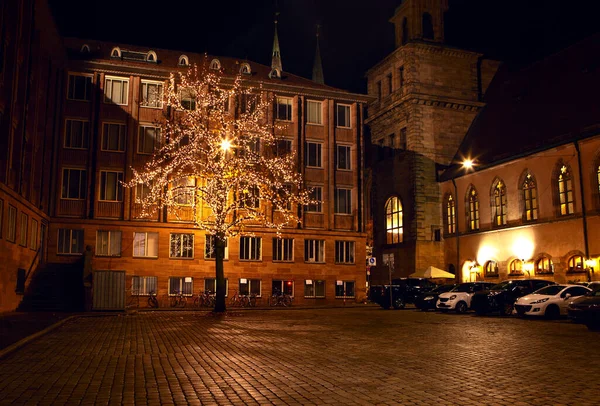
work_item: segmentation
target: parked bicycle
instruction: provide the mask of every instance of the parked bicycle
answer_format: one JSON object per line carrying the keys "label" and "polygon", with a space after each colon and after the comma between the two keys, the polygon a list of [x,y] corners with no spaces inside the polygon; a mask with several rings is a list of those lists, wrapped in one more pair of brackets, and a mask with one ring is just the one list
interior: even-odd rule
{"label": "parked bicycle", "polygon": [[194,302],[193,303],[194,307],[214,307],[215,305],[215,295],[210,291],[204,291],[206,292],[201,292],[194,298]]}
{"label": "parked bicycle", "polygon": [[157,297],[157,295],[155,291],[151,291],[149,294],[148,301],[147,299],[148,307],[153,308],[157,308],[159,307],[159,303]]}
{"label": "parked bicycle", "polygon": [[239,295],[237,291],[236,291],[230,300],[230,307],[256,307],[257,298],[256,294],[244,295]]}
{"label": "parked bicycle", "polygon": [[181,291],[177,291],[170,299],[170,306],[173,307],[178,307],[183,308],[185,307],[187,303],[187,299]]}
{"label": "parked bicycle", "polygon": [[281,306],[288,307],[292,306],[292,296],[288,294],[276,293],[274,293],[269,299],[269,305],[272,306]]}

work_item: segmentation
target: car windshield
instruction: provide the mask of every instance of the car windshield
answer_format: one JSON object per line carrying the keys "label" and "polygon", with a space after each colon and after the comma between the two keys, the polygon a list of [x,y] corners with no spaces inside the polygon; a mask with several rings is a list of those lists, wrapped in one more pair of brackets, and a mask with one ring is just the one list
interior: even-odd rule
{"label": "car windshield", "polygon": [[511,288],[512,286],[512,282],[510,281],[505,281],[500,283],[499,283],[491,287],[491,290],[507,290]]}
{"label": "car windshield", "polygon": [[431,290],[431,292],[440,293],[442,293],[450,291],[453,287],[453,285],[440,285]]}
{"label": "car windshield", "polygon": [[553,296],[557,294],[567,287],[563,285],[551,285],[540,289],[534,292],[536,294]]}
{"label": "car windshield", "polygon": [[454,292],[459,292],[468,293],[472,291],[472,284],[468,283],[463,283],[465,284],[460,284],[451,291]]}

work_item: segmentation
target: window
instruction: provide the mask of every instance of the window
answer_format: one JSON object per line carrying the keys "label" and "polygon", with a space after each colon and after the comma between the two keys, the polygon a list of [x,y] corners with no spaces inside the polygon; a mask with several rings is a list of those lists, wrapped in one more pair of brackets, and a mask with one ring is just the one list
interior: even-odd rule
{"label": "window", "polygon": [[531,174],[527,174],[522,187],[523,191],[524,209],[524,221],[530,221],[537,220],[537,190],[535,181]]}
{"label": "window", "polygon": [[312,202],[305,207],[305,212],[309,212],[322,213],[322,186],[312,186],[310,192],[309,196]]}
{"label": "window", "polygon": [[145,200],[149,198],[152,189],[152,185],[148,184],[140,183],[135,186],[135,203],[140,203]]}
{"label": "window", "polygon": [[498,181],[494,189],[494,207],[495,211],[494,216],[494,226],[502,226],[507,224],[507,205],[506,188],[502,181]]}
{"label": "window", "polygon": [[306,142],[306,149],[305,153],[306,165],[307,167],[311,167],[322,168],[322,144],[314,142]]}
{"label": "window", "polygon": [[85,199],[87,192],[87,177],[86,170],[80,169],[63,168],[61,199]]}
{"label": "window", "polygon": [[151,50],[151,51],[148,52],[146,56],[146,61],[148,62],[152,62],[156,63],[157,61],[157,56],[156,52],[155,52]]}
{"label": "window", "polygon": [[568,261],[568,268],[567,272],[583,272],[584,268],[584,264],[583,257],[580,255],[577,255],[570,257]]}
{"label": "window", "polygon": [[305,241],[305,262],[316,263],[325,263],[325,240],[320,240],[310,239]]}
{"label": "window", "polygon": [[188,66],[189,64],[189,58],[185,55],[181,55],[179,58],[178,66]]}
{"label": "window", "polygon": [[335,262],[341,264],[355,264],[355,241],[335,241]]}
{"label": "window", "polygon": [[59,254],[70,255],[83,254],[83,230],[75,229],[58,229],[58,242],[57,253]]}
{"label": "window", "polygon": [[386,244],[394,244],[403,242],[403,208],[400,199],[396,197],[392,197],[388,199],[385,207],[386,215]]}
{"label": "window", "polygon": [[242,113],[246,113],[250,114],[257,110],[256,109],[258,104],[258,95],[254,94],[242,94],[241,97],[240,106],[240,110]]}
{"label": "window", "polygon": [[[37,250],[38,246],[38,221],[32,218],[31,223],[30,243],[29,247],[34,250]],[[1,211],[0,209],[0,213],[1,215]]]}
{"label": "window", "polygon": [[318,101],[314,101],[308,100],[307,103],[307,124],[315,124],[322,125],[322,103]]}
{"label": "window", "polygon": [[107,103],[111,102],[118,105],[128,105],[128,94],[129,80],[127,79],[111,77],[106,77],[105,82],[104,94],[105,94],[104,102]]}
{"label": "window", "polygon": [[401,89],[403,88],[405,79],[404,74],[404,66],[401,66],[398,71],[399,75],[399,88]]}
{"label": "window", "polygon": [[16,240],[16,232],[17,224],[16,226],[17,216],[17,209],[9,204],[8,208],[8,212],[7,235],[6,239],[11,242],[15,242]]}
{"label": "window", "polygon": [[293,239],[289,238],[273,238],[273,261],[285,261],[289,262],[293,261]]}
{"label": "window", "polygon": [[387,89],[388,95],[392,94],[393,92],[393,80],[392,75],[391,73],[387,75]]}
{"label": "window", "polygon": [[241,65],[240,72],[242,74],[249,75],[252,73],[250,65],[248,63],[244,63]]}
{"label": "window", "polygon": [[537,260],[537,261],[535,265],[535,273],[538,274],[551,274],[554,272],[554,268],[552,260],[548,257],[544,256]]}
{"label": "window", "polygon": [[[215,294],[216,292],[216,278],[205,278],[204,281],[204,292],[211,294]],[[225,297],[229,296],[228,295],[228,280],[229,279],[225,278]]]}
{"label": "window", "polygon": [[260,189],[256,186],[252,186],[245,190],[240,193],[240,208],[259,208],[260,204]]}
{"label": "window", "polygon": [[121,256],[121,231],[107,231],[97,230],[96,249],[95,256]]}
{"label": "window", "polygon": [[92,85],[92,77],[88,76],[69,74],[68,79],[68,89],[67,98],[70,100],[87,101],[91,101]]}
{"label": "window", "polygon": [[354,298],[355,294],[355,281],[348,281],[336,280],[335,294],[336,298]]}
{"label": "window", "polygon": [[342,170],[351,170],[351,147],[347,145],[336,145],[336,165],[337,169]]}
{"label": "window", "polygon": [[121,56],[121,51],[119,47],[114,47],[111,52],[111,57],[116,58],[120,58]]}
{"label": "window", "polygon": [[170,236],[170,258],[194,258],[194,234],[172,233]]}
{"label": "window", "polygon": [[467,203],[468,211],[468,227],[469,231],[474,231],[479,229],[479,202],[477,192],[472,186],[468,194],[468,199]]}
{"label": "window", "polygon": [[160,144],[160,128],[152,126],[140,126],[138,136],[138,147],[137,152],[140,154],[152,154],[155,150],[159,148]]}
{"label": "window", "polygon": [[407,128],[405,127],[400,130],[399,141],[397,147],[397,149],[402,150],[406,150],[407,148]]}
{"label": "window", "polygon": [[188,206],[193,204],[194,200],[195,185],[195,181],[193,177],[185,177],[183,178],[177,179],[172,182],[171,194],[173,199],[176,204],[181,205]]}
{"label": "window", "polygon": [[573,192],[572,177],[570,172],[566,165],[562,165],[558,179],[558,190],[559,194],[560,214],[563,215],[574,214]]}
{"label": "window", "polygon": [[382,98],[382,88],[381,81],[378,81],[376,84],[376,92],[377,98],[380,102]]}
{"label": "window", "polygon": [[[204,255],[205,259],[216,259],[215,245],[215,238],[213,235],[207,234],[205,236],[205,250]],[[228,239],[225,239],[224,259],[228,259]]]}
{"label": "window", "polygon": [[239,281],[238,291],[240,295],[256,295],[257,297],[261,297],[261,279],[252,279],[240,278]]}
{"label": "window", "polygon": [[522,265],[523,265],[522,261],[520,259],[516,259],[512,261],[511,262],[509,268],[510,275],[522,275],[523,273],[523,269]]}
{"label": "window", "polygon": [[27,242],[28,220],[28,215],[22,212],[21,212],[20,216],[19,233],[19,244],[22,246],[26,247],[27,246]]}
{"label": "window", "polygon": [[100,183],[100,192],[99,201],[123,201],[123,188],[122,184],[123,180],[123,173],[114,171],[100,171],[101,178]]}
{"label": "window", "polygon": [[352,214],[352,190],[343,188],[335,188],[335,195],[334,210],[336,214]]}
{"label": "window", "polygon": [[304,280],[304,298],[325,298],[325,280]]}
{"label": "window", "polygon": [[217,70],[221,69],[221,65],[219,60],[217,59],[213,59],[210,64],[209,68],[213,70]]}
{"label": "window", "polygon": [[245,236],[240,238],[240,260],[260,261],[262,257],[262,253],[261,246],[262,241],[261,237],[251,237]]}
{"label": "window", "polygon": [[153,276],[132,276],[132,295],[145,295],[156,294],[158,290],[157,283],[157,277]]}
{"label": "window", "polygon": [[447,234],[454,234],[456,231],[456,220],[455,203],[452,196],[449,194],[446,204],[446,212]]}
{"label": "window", "polygon": [[484,272],[485,276],[498,276],[498,265],[496,261],[490,260],[485,263],[484,268]]}
{"label": "window", "polygon": [[427,13],[423,13],[422,18],[423,39],[428,39],[433,40],[434,38],[434,32],[432,18],[431,14]]}
{"label": "window", "polygon": [[278,295],[282,293],[287,295],[294,296],[294,284],[292,280],[273,280],[272,283],[272,289],[271,294],[274,295]]}
{"label": "window", "polygon": [[134,232],[133,247],[133,257],[144,258],[158,258],[158,242],[159,234],[156,232]]}
{"label": "window", "polygon": [[158,108],[162,108],[163,102],[163,82],[156,82],[146,81],[142,80],[142,101],[141,106],[146,107]]}
{"label": "window", "polygon": [[89,146],[89,141],[88,128],[89,124],[87,120],[70,119],[65,120],[65,132],[64,147],[74,149],[87,149]]}
{"label": "window", "polygon": [[292,141],[288,139],[280,139],[276,141],[275,146],[275,152],[276,156],[283,156],[288,154],[292,152]]}
{"label": "window", "polygon": [[180,99],[181,105],[183,109],[190,110],[195,110],[196,108],[196,95],[192,90],[187,88],[183,88],[182,90],[181,88]]}
{"label": "window", "polygon": [[173,277],[169,277],[169,296],[172,296],[182,294],[185,296],[192,296],[193,292],[193,277],[181,277],[175,276]]}
{"label": "window", "polygon": [[277,97],[276,102],[275,111],[276,119],[286,121],[292,121],[292,98],[284,97]]}
{"label": "window", "polygon": [[350,105],[337,104],[336,109],[336,114],[337,126],[340,127],[346,128],[350,128]]}
{"label": "window", "polygon": [[102,150],[107,151],[124,152],[125,150],[126,127],[124,124],[114,123],[104,123],[103,127],[102,146]]}
{"label": "window", "polygon": [[406,45],[408,41],[408,22],[406,17],[404,17],[402,24],[402,34],[401,43],[402,45]]}

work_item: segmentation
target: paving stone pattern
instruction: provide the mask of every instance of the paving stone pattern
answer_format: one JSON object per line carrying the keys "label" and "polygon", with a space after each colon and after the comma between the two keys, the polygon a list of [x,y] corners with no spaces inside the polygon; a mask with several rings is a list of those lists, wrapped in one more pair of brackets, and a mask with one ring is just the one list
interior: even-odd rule
{"label": "paving stone pattern", "polygon": [[596,405],[600,404],[600,335],[567,321],[542,321],[418,312],[414,310],[386,311],[366,305],[365,308],[238,311],[219,318],[204,312],[152,312],[78,318],[25,346],[0,362],[0,404],[126,404],[235,404],[396,405],[482,405]]}

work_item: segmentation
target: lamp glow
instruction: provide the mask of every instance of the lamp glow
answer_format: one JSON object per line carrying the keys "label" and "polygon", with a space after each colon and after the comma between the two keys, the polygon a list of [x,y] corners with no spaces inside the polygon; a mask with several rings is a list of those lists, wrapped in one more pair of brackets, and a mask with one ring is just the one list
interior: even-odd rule
{"label": "lamp glow", "polygon": [[464,169],[471,169],[473,166],[473,160],[469,159],[466,159],[462,164]]}
{"label": "lamp glow", "polygon": [[227,139],[223,139],[221,143],[221,149],[226,152],[231,148],[231,142]]}

